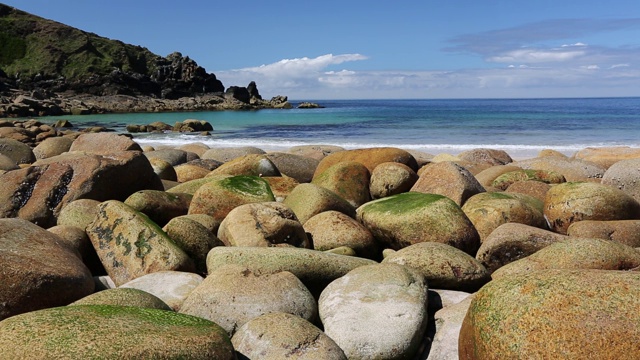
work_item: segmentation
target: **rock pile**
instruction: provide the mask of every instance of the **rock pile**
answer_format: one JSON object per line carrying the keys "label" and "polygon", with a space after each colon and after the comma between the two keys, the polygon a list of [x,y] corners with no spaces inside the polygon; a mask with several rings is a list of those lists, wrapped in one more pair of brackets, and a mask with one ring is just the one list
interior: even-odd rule
{"label": "rock pile", "polygon": [[[61,127],[48,127],[31,120],[0,128],[0,343],[4,356],[12,358],[204,358],[447,359],[558,358],[628,358],[640,353],[638,341],[640,275],[635,272],[640,266],[640,205],[633,179],[638,173],[628,149],[588,152],[590,160],[561,157],[550,151],[534,159],[514,162],[503,152],[480,148],[457,157],[435,156],[431,162],[398,148],[347,150],[323,145],[292,148],[289,152],[269,153],[253,147],[211,149],[200,143],[173,149],[143,149],[129,137],[109,132],[66,134]],[[192,119],[177,127],[159,123],[146,126],[163,132],[201,123]]]}

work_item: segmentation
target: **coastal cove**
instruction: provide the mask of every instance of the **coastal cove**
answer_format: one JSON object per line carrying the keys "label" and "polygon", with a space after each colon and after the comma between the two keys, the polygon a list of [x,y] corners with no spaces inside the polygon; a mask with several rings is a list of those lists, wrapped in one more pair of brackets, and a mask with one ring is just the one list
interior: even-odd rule
{"label": "coastal cove", "polygon": [[76,127],[103,126],[124,133],[128,124],[147,124],[158,121],[170,124],[187,119],[207,120],[215,130],[209,135],[174,133],[133,133],[135,141],[142,145],[163,146],[177,146],[193,142],[201,142],[210,147],[254,146],[268,150],[283,150],[293,146],[316,144],[337,145],[348,149],[387,146],[422,151],[433,154],[444,153],[455,154],[475,148],[488,148],[505,150],[514,158],[534,158],[539,151],[550,148],[570,156],[577,151],[586,147],[625,146],[640,148],[640,98],[568,98],[564,99],[458,99],[436,100],[311,100],[325,107],[320,109],[295,109],[298,102],[292,101],[294,109],[265,109],[254,111],[220,111],[153,113],[137,113],[43,117],[38,120],[47,123],[66,118]]}

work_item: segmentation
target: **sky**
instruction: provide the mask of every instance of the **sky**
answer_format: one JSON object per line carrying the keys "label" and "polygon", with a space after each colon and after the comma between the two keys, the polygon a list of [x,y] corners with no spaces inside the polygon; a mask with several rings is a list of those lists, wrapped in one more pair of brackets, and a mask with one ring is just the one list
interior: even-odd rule
{"label": "sky", "polygon": [[165,56],[176,50],[191,58],[223,82],[224,86],[245,86],[254,80],[264,98],[284,94],[293,100],[427,98],[511,98],[640,96],[640,5],[637,0],[582,1],[574,0],[517,0],[383,1],[367,0],[282,1],[108,0],[0,0],[4,4],[102,36],[145,47],[157,54]]}

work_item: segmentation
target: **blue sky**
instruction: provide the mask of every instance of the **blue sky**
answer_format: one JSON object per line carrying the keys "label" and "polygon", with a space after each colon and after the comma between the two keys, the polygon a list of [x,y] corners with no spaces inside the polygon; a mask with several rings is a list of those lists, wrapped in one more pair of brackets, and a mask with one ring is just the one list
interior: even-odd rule
{"label": "blue sky", "polygon": [[291,99],[438,98],[468,98],[640,96],[640,6],[636,0],[585,1],[570,0],[503,0],[404,1],[400,2],[380,1],[247,1],[83,0],[0,0],[8,5],[103,36],[146,47],[157,54],[164,55],[177,51],[194,59],[209,72],[215,73],[225,86],[238,85],[245,86],[254,79],[262,96],[288,95]]}

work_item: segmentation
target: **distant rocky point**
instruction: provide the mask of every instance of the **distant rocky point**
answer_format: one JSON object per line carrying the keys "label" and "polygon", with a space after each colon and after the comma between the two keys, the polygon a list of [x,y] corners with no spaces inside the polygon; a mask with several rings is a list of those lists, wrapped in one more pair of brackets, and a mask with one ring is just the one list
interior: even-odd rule
{"label": "distant rocky point", "polygon": [[155,54],[143,47],[126,44],[120,41],[109,39],[27,13],[6,5],[0,4],[0,106],[0,117],[18,117],[115,112],[145,112],[275,108],[291,108],[285,96],[277,96],[270,100],[263,100],[254,81],[246,87],[232,86],[226,89],[213,73],[209,73],[192,59],[177,52],[164,57]]}
{"label": "distant rocky point", "polygon": [[302,109],[310,109],[319,108],[323,108],[325,107],[316,103],[308,102],[303,102],[299,104],[298,104],[297,108]]}

